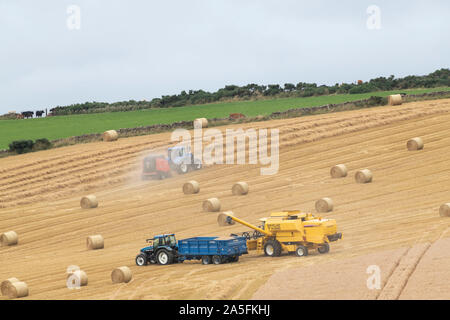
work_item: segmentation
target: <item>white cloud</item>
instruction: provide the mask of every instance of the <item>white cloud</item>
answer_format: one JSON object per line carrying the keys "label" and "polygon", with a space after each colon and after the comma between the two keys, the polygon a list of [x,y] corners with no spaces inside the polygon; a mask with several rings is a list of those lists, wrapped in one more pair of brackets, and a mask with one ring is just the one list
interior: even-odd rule
{"label": "white cloud", "polygon": [[[450,30],[448,15],[450,4],[446,1],[339,1],[317,1],[313,2],[289,0],[272,1],[264,0],[211,0],[133,1],[90,0],[56,1],[43,0],[38,2],[22,1],[0,3],[0,113],[12,110],[38,109],[87,101],[111,101],[134,99],[148,99],[191,89],[215,90],[227,84],[244,84],[252,82],[263,84],[305,81],[330,84],[393,74],[400,76],[411,74],[425,74],[449,65],[450,55],[447,38]],[[81,30],[71,31],[66,28],[66,7],[76,3],[81,9]],[[382,29],[370,31],[366,27],[367,7],[373,4],[380,6]]]}

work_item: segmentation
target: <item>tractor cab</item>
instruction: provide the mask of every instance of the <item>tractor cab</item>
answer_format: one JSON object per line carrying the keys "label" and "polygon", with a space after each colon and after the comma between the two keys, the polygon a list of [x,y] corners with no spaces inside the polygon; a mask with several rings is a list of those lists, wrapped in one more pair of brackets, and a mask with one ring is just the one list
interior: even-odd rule
{"label": "tractor cab", "polygon": [[151,245],[147,247],[143,249],[149,248],[153,248],[151,249],[156,250],[161,247],[166,247],[175,248],[177,244],[176,239],[174,234],[171,234],[167,235],[158,235],[153,238],[145,240]]}
{"label": "tractor cab", "polygon": [[189,156],[188,160],[189,158],[190,160],[190,147],[186,146],[178,146],[174,147],[168,148],[168,158],[169,160],[175,162],[173,163],[178,163],[185,158],[187,157],[185,156]]}

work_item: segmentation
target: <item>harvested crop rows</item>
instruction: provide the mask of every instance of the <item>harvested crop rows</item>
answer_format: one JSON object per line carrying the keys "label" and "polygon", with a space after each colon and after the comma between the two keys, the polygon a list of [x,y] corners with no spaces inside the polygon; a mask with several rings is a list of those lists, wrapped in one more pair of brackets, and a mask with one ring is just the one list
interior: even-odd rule
{"label": "harvested crop rows", "polygon": [[[446,156],[450,151],[450,99],[410,103],[403,105],[229,126],[233,128],[280,129],[280,170],[275,176],[260,176],[260,165],[217,165],[162,181],[140,181],[141,157],[150,152],[158,153],[170,144],[170,133],[121,139],[113,142],[96,142],[0,159],[0,233],[13,230],[20,236],[18,246],[1,247],[0,280],[16,277],[28,285],[30,298],[41,299],[117,298],[122,299],[227,299],[250,298],[277,271],[357,257],[377,252],[411,247],[417,243],[434,242],[448,229],[450,220],[439,216],[439,206],[450,201],[450,162]],[[345,239],[332,244],[330,253],[325,255],[312,254],[307,257],[286,256],[271,258],[250,254],[233,264],[203,266],[196,262],[162,267],[158,266],[136,267],[134,258],[149,236],[162,233],[176,233],[177,237],[228,235],[232,232],[247,231],[244,226],[219,227],[216,222],[216,212],[203,212],[202,204],[206,199],[219,198],[222,211],[232,210],[237,216],[254,223],[274,210],[293,209],[315,212],[315,201],[328,196],[334,201],[333,210],[320,215],[335,218]],[[69,290],[66,286],[66,268],[72,265],[78,265],[89,276],[89,284],[78,290]],[[111,284],[111,271],[118,266],[129,266],[134,278],[129,283]],[[104,236],[104,250],[86,250],[86,237],[97,234]],[[99,201],[98,208],[86,210],[80,209],[80,197],[94,193]],[[354,180],[355,171],[369,168],[373,175],[372,183],[358,184]],[[231,187],[238,181],[248,182],[250,192],[244,196],[231,195]],[[346,165],[349,174],[344,178],[334,179],[330,177],[330,168],[341,163]],[[413,137],[421,137],[426,145],[422,151],[407,151],[406,142]],[[191,180],[199,181],[200,193],[184,195],[182,184]]]}

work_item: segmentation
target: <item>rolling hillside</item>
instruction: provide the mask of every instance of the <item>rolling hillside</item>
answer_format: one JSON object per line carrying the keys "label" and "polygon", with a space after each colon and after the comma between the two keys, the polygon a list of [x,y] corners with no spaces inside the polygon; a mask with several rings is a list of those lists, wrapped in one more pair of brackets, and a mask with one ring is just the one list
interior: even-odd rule
{"label": "rolling hillside", "polygon": [[[401,106],[377,108],[247,124],[238,127],[247,128],[280,128],[280,170],[275,176],[261,176],[258,165],[217,165],[162,181],[139,181],[142,155],[164,149],[169,143],[170,133],[121,139],[111,143],[96,142],[0,159],[0,232],[15,230],[20,236],[19,246],[1,247],[0,279],[16,277],[28,283],[31,299],[250,299],[277,272],[311,266],[327,270],[326,264],[335,263],[337,268],[348,266],[347,259],[356,259],[361,266],[372,262],[366,255],[395,250],[396,259],[416,245],[450,237],[450,220],[439,216],[438,209],[441,204],[450,201],[450,163],[446,156],[450,151],[450,99],[409,103]],[[136,267],[134,258],[149,236],[173,231],[179,237],[223,235],[246,230],[244,226],[218,227],[215,214],[201,211],[202,200],[212,197],[220,198],[223,210],[233,210],[237,216],[255,224],[271,211],[296,208],[314,213],[314,201],[325,196],[334,199],[335,210],[322,216],[336,219],[344,239],[332,244],[330,253],[325,255],[312,254],[303,258],[285,255],[278,258],[259,256],[253,253],[242,257],[238,263],[204,266],[197,262],[166,266]],[[441,292],[450,292],[450,279],[447,271],[439,285],[427,277],[426,271],[438,249],[432,246],[418,258],[417,274],[413,273],[405,297],[421,298],[421,292],[410,289],[430,282],[428,296]],[[66,268],[76,264],[89,275],[89,285],[78,290],[69,290],[66,286]],[[111,284],[111,269],[123,265],[129,266],[135,275],[129,284]],[[104,250],[88,251],[85,246],[86,236],[101,233],[105,239]],[[363,185],[354,183],[354,171],[369,167],[375,176],[372,183]],[[82,210],[79,205],[80,197],[88,193],[95,193],[101,204],[96,209]],[[349,176],[341,179],[330,179],[330,166],[344,162],[349,169]],[[230,190],[232,183],[243,180],[249,183],[250,193],[246,196],[233,196]],[[201,184],[201,193],[187,196],[181,192],[183,182],[194,179]],[[406,141],[417,135],[425,140],[425,150],[411,152],[406,150]],[[366,274],[353,273],[348,281],[365,281]],[[325,289],[331,292],[335,289],[331,283]],[[312,296],[321,296],[319,291],[311,291]],[[314,274],[310,272],[311,282],[315,283]],[[384,261],[379,255],[376,261]]]}

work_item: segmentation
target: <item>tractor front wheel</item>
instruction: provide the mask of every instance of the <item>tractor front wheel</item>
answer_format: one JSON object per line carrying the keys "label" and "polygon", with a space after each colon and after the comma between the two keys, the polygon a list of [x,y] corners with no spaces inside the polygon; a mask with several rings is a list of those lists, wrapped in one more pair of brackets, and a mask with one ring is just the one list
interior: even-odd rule
{"label": "tractor front wheel", "polygon": [[324,254],[329,252],[330,248],[329,244],[328,243],[324,243],[324,244],[319,246],[318,249],[317,249],[320,254]]}
{"label": "tractor front wheel", "polygon": [[167,265],[172,263],[173,261],[173,254],[165,250],[161,250],[157,255],[157,260],[158,264],[163,265]]}
{"label": "tractor front wheel", "polygon": [[142,254],[137,255],[135,261],[137,266],[143,266],[147,265],[148,262],[147,257],[146,255],[142,253]]}
{"label": "tractor front wheel", "polygon": [[268,240],[264,247],[264,252],[266,256],[277,257],[281,255],[281,252],[282,250],[280,242],[276,240]]}
{"label": "tractor front wheel", "polygon": [[299,245],[296,250],[295,252],[297,256],[301,257],[309,255],[308,254],[308,250],[305,246],[301,245]]}

